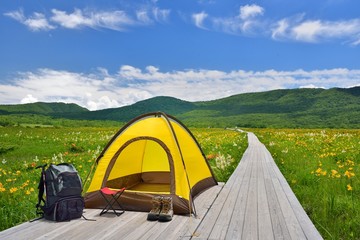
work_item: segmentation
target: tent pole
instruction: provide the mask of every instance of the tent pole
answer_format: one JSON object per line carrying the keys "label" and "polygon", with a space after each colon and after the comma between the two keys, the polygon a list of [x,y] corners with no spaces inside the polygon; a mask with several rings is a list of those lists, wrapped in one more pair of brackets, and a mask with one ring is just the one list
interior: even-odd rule
{"label": "tent pole", "polygon": [[192,196],[192,190],[190,185],[190,181],[187,173],[185,164],[182,152],[180,146],[179,142],[174,129],[169,119],[165,113],[159,112],[159,115],[162,115],[166,120],[173,134],[173,136],[180,154],[184,169],[185,169],[186,176],[189,189],[190,193],[189,206],[189,212],[191,217],[191,207],[192,207],[194,211],[194,215],[195,217],[197,216],[194,202]]}
{"label": "tent pole", "polygon": [[83,189],[81,190],[84,190],[87,182],[88,182],[88,180],[93,171],[94,167],[97,163],[96,159],[93,163],[89,172],[85,179],[83,186]]}

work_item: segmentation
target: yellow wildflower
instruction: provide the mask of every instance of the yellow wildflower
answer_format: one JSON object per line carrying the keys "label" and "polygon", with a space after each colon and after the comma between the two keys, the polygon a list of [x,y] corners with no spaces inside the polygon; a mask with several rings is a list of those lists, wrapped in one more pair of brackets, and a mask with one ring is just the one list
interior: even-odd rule
{"label": "yellow wildflower", "polygon": [[0,192],[3,192],[7,190],[4,188],[2,183],[0,183]]}
{"label": "yellow wildflower", "polygon": [[331,177],[334,178],[340,178],[341,176],[338,172],[337,170],[331,170]]}
{"label": "yellow wildflower", "polygon": [[353,189],[351,185],[349,184],[347,184],[347,189],[348,191],[352,191]]}
{"label": "yellow wildflower", "polygon": [[345,170],[347,171],[343,174],[349,178],[353,177],[354,176],[356,175],[354,173],[347,170]]}
{"label": "yellow wildflower", "polygon": [[28,180],[22,184],[21,188],[23,188],[29,185],[30,180]]}
{"label": "yellow wildflower", "polygon": [[10,188],[10,193],[13,193],[17,191],[19,189],[15,187],[11,187],[13,188]]}
{"label": "yellow wildflower", "polygon": [[347,160],[346,163],[346,165],[350,166],[354,166],[355,165],[354,161],[350,160]]}

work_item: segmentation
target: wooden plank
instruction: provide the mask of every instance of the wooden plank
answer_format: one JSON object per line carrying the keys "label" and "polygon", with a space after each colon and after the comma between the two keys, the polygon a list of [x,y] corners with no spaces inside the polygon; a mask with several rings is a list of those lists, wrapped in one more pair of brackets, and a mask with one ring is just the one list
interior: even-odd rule
{"label": "wooden plank", "polygon": [[[130,239],[128,240],[139,239],[146,239],[146,236],[151,236],[154,232],[165,228],[173,222],[163,222],[153,221],[151,222],[146,220],[146,216],[140,223],[138,226],[134,228],[132,232],[124,236],[124,239]],[[176,222],[176,218],[181,217],[175,215],[173,220]]]}
{"label": "wooden plank", "polygon": [[[57,231],[61,233],[65,232],[69,228],[80,225],[83,223],[88,222],[82,218],[76,219],[69,222],[55,222],[43,219],[31,223],[27,222],[22,224],[14,228],[11,228],[0,233],[0,239],[35,239],[40,236],[43,236],[47,234],[52,231]],[[93,217],[94,212],[86,216]]]}
{"label": "wooden plank", "polygon": [[236,182],[237,183],[233,184],[229,194],[228,195],[223,207],[219,214],[218,219],[213,228],[210,235],[210,239],[224,239],[228,231],[231,219],[233,215],[238,196],[241,191],[246,188],[247,190],[247,184],[243,181],[242,181],[245,174],[242,172],[247,169],[243,165],[242,171],[239,171],[235,174],[238,174],[238,178],[235,180],[235,177],[234,179]]}
{"label": "wooden plank", "polygon": [[[36,240],[37,239],[56,239],[56,237],[62,236],[72,229],[81,228],[86,228],[90,225],[87,224],[93,225],[95,221],[86,221],[85,219],[81,218],[65,222],[60,222],[62,223],[56,222],[50,222],[51,224],[49,225],[54,225],[54,227],[48,228],[50,227],[45,228],[46,232],[47,233],[41,234],[37,234]],[[99,213],[101,211],[95,211],[91,210],[86,212],[86,216],[92,219],[96,219],[96,217]],[[36,233],[36,226],[34,229]]]}
{"label": "wooden plank", "polygon": [[273,227],[271,222],[269,206],[267,193],[266,190],[265,183],[267,180],[265,177],[264,171],[264,167],[265,157],[262,153],[259,153],[258,160],[259,161],[258,166],[259,169],[257,179],[258,177],[258,197],[257,201],[258,205],[258,235],[259,239],[269,240],[274,239]]}
{"label": "wooden plank", "polygon": [[[55,223],[49,222],[51,221],[38,220],[38,221],[31,223],[27,222],[20,225],[15,228],[11,228],[4,231],[0,233],[0,239],[4,240],[23,239],[33,239],[40,235],[46,234],[48,230],[49,229],[53,229],[57,227]],[[61,224],[64,225],[64,223]]]}
{"label": "wooden plank", "polygon": [[227,234],[225,238],[228,239],[241,239],[242,237],[243,230],[245,219],[246,207],[248,199],[248,194],[250,186],[250,180],[253,154],[254,152],[249,150],[249,153],[243,157],[241,161],[245,163],[242,167],[244,168],[242,173],[243,177],[241,182],[242,188],[238,193],[236,204],[233,210],[233,213],[229,225]]}
{"label": "wooden plank", "polygon": [[219,183],[219,185],[213,187],[207,190],[200,195],[195,199],[195,204],[197,212],[197,217],[188,217],[183,225],[176,224],[172,224],[159,235],[159,238],[164,239],[180,239],[178,238],[184,239],[188,238],[188,239],[192,237],[195,230],[200,223],[203,218],[209,210],[209,209],[213,204],[219,193],[223,187],[225,183]]}
{"label": "wooden plank", "polygon": [[[221,191],[219,195],[198,227],[195,231],[193,235],[193,239],[207,239],[211,233],[216,223],[220,220],[219,216],[222,211],[225,211],[231,207],[225,204],[225,203],[228,198],[228,196],[233,190],[233,186],[240,181],[238,181],[241,176],[238,171],[244,171],[242,166],[246,163],[241,160],[238,167],[237,167],[232,175]],[[250,153],[247,151],[245,151],[244,156],[248,155]]]}
{"label": "wooden plank", "polygon": [[285,220],[286,226],[292,239],[306,239],[306,238],[302,230],[295,214],[288,200],[286,195],[283,190],[279,181],[279,177],[274,171],[274,166],[277,168],[273,161],[269,161],[267,164],[269,172],[273,177],[271,178],[274,188],[283,216]]}
{"label": "wooden plank", "polygon": [[255,149],[253,156],[251,160],[251,169],[250,182],[247,196],[247,200],[245,210],[245,220],[242,235],[243,240],[244,239],[258,239],[258,231],[257,227],[258,222],[257,215],[257,176],[256,155],[257,151]]}
{"label": "wooden plank", "polygon": [[65,236],[70,239],[89,239],[94,236],[98,235],[99,236],[105,235],[115,227],[113,226],[122,226],[128,222],[130,218],[136,217],[141,213],[126,212],[118,217],[111,213],[99,216],[101,210],[97,209],[91,209],[96,215],[91,219],[95,219],[97,221],[84,221],[78,225],[74,224],[70,224],[67,228],[62,231],[60,231],[57,229],[50,231],[39,238],[40,239],[64,239],[64,235]]}
{"label": "wooden plank", "polygon": [[140,237],[144,235],[148,231],[152,228],[157,224],[161,224],[159,222],[155,221],[147,221],[147,213],[141,213],[141,215],[130,222],[123,228],[117,233],[111,235],[108,239],[119,239],[121,235],[122,240],[123,239],[130,239],[128,240],[136,239],[140,239]]}
{"label": "wooden plank", "polygon": [[275,176],[270,175],[270,174],[267,163],[272,160],[267,158],[265,154],[265,161],[262,163],[265,183],[265,189],[268,203],[269,207],[270,218],[271,220],[273,231],[273,235],[275,239],[291,239],[290,234],[287,228],[284,216],[283,215],[280,205],[275,192],[274,186],[272,183],[272,178]]}
{"label": "wooden plank", "polygon": [[227,196],[230,192],[231,188],[231,184],[225,184],[225,185],[215,201],[207,213],[204,217],[204,218],[200,223],[198,227],[195,231],[193,235],[193,238],[208,238],[209,235],[211,231],[217,220],[221,210],[223,209],[224,204],[225,200],[226,202]]}
{"label": "wooden plank", "polygon": [[101,226],[97,226],[96,228],[86,229],[81,229],[84,231],[88,231],[87,236],[82,235],[77,235],[78,238],[87,237],[84,239],[109,239],[113,236],[121,236],[124,230],[124,228],[125,230],[129,224],[130,226],[132,222],[136,221],[140,218],[144,217],[144,213],[138,212],[125,212],[124,214],[119,217],[114,218],[116,217],[115,216],[105,219],[101,222]]}

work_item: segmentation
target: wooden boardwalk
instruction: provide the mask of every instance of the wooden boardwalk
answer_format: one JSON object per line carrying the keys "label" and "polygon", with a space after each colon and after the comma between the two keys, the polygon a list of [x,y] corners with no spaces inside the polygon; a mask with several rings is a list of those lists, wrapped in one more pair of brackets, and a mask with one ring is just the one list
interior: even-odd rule
{"label": "wooden boardwalk", "polygon": [[172,221],[164,223],[158,222],[150,222],[146,220],[147,214],[142,212],[126,212],[118,218],[110,213],[99,217],[100,209],[86,209],[84,215],[97,221],[88,221],[80,219],[59,223],[41,220],[32,223],[28,222],[0,232],[0,239],[323,239],[320,235],[303,209],[283,176],[280,172],[270,154],[263,144],[262,145],[254,134],[248,133],[249,145],[239,165],[226,184],[220,184],[205,191],[195,199],[195,205],[198,214],[197,218],[186,216],[175,215]]}

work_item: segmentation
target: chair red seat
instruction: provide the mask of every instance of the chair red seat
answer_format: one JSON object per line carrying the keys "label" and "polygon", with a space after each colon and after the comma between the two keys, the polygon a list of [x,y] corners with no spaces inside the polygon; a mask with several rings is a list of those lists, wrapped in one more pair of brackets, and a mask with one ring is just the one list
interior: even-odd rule
{"label": "chair red seat", "polygon": [[114,195],[121,191],[124,191],[125,189],[126,188],[118,189],[111,189],[107,187],[105,187],[101,189],[101,192],[107,195]]}
{"label": "chair red seat", "polygon": [[[115,215],[119,216],[125,212],[119,201],[119,199],[122,194],[126,189],[127,188],[115,189],[111,189],[107,187],[105,187],[100,190],[101,195],[102,195],[106,202],[106,204],[105,208],[101,211],[100,215],[107,213],[110,209],[114,212]],[[113,206],[116,204],[118,206]],[[118,208],[118,209],[115,208],[119,207]],[[109,199],[110,197],[110,201]]]}

